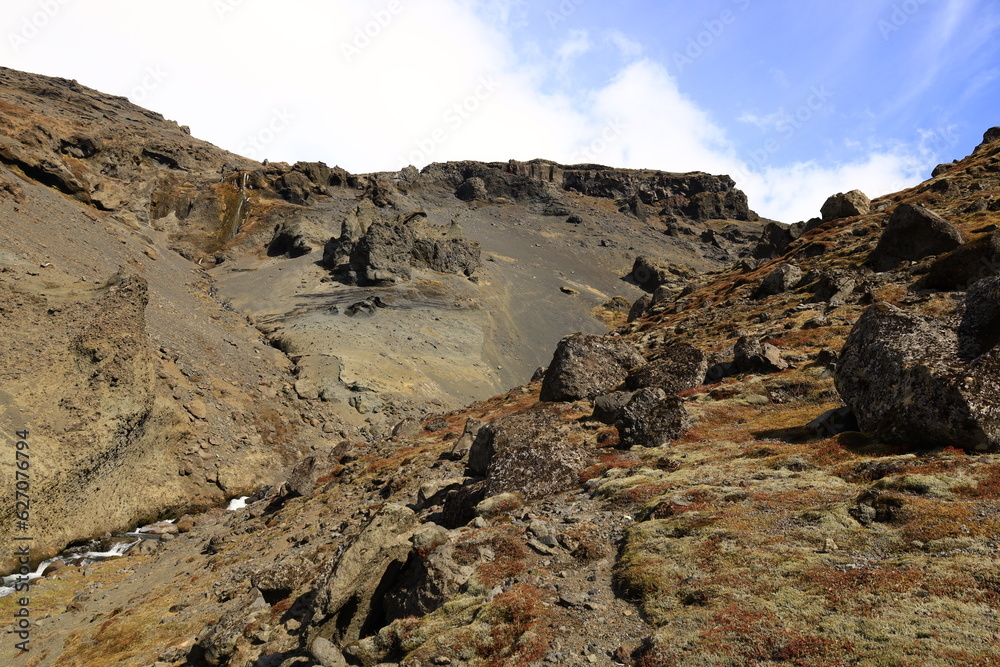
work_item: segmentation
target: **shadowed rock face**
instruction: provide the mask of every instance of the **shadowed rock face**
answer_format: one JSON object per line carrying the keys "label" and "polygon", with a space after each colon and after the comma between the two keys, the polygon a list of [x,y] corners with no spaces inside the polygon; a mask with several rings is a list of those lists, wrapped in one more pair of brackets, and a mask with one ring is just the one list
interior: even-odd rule
{"label": "shadowed rock face", "polygon": [[620,443],[622,447],[640,446],[653,448],[662,446],[679,437],[689,428],[691,421],[683,404],[683,400],[675,396],[667,396],[663,390],[658,388],[640,390],[620,412],[615,425],[620,435]]}
{"label": "shadowed rock face", "polygon": [[932,319],[883,304],[869,308],[854,327],[841,352],[836,371],[836,386],[845,402],[854,411],[862,430],[873,433],[886,441],[913,449],[941,446],[952,446],[974,451],[997,451],[1000,447],[1000,374],[1000,359],[990,325],[998,322],[995,285],[984,285],[981,289],[970,293],[966,305],[966,321],[960,326],[955,319]]}
{"label": "shadowed rock face", "polygon": [[915,261],[931,255],[942,254],[953,250],[962,244],[964,240],[963,233],[943,218],[921,206],[901,204],[893,213],[880,240],[869,261],[872,267],[877,271],[887,271],[895,268],[905,261]]}
{"label": "shadowed rock face", "polygon": [[923,287],[942,290],[960,290],[967,289],[977,281],[1000,273],[1000,232],[995,232],[987,236],[968,243],[937,259],[932,263],[927,274],[921,282]]}

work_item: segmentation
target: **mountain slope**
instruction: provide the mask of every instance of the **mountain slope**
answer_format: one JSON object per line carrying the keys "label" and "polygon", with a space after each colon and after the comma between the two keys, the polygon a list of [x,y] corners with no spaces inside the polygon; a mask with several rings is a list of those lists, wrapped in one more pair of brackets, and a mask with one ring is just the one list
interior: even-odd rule
{"label": "mountain slope", "polygon": [[[939,168],[928,183],[872,201],[871,210],[806,225],[776,254],[767,238],[757,256],[665,287],[633,309],[631,321],[604,337],[574,336],[560,343],[544,377],[460,409],[399,424],[394,435],[319,447],[281,484],[260,491],[245,510],[199,514],[179,535],[121,561],[61,570],[35,585],[32,613],[48,617],[33,630],[34,664],[344,665],[712,664],[990,664],[998,659],[1000,467],[996,454],[946,434],[934,443],[894,436],[902,412],[888,415],[866,434],[843,408],[862,372],[843,363],[863,322],[896,312],[949,332],[973,314],[995,324],[1000,188],[1000,130],[993,129],[971,157]],[[995,362],[996,339],[973,355],[916,337],[894,361],[873,365],[878,388],[907,389],[917,403],[954,378],[952,365],[973,376]],[[448,204],[458,185],[486,199],[518,197],[462,174],[435,181],[435,166],[422,176],[371,177],[371,203],[411,196],[399,182],[427,177]],[[258,271],[316,271],[312,259],[275,258]],[[873,363],[897,348],[888,330],[859,353]],[[931,401],[922,412],[940,425],[949,411]],[[514,176],[523,167],[475,167]],[[477,207],[503,216],[506,201]],[[423,191],[427,217],[434,215],[434,199]],[[225,264],[249,261],[232,248]],[[13,613],[14,601],[5,597],[0,612]],[[976,415],[987,428],[996,414]],[[583,201],[597,208],[611,198]]]}

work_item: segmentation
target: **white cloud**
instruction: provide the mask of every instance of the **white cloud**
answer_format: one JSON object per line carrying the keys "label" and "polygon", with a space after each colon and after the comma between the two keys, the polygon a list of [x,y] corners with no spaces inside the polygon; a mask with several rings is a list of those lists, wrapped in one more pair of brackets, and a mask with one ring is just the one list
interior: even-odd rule
{"label": "white cloud", "polygon": [[573,61],[579,57],[589,52],[593,46],[589,34],[588,30],[570,30],[566,39],[561,43],[556,52],[559,63],[560,71],[565,72]]}
{"label": "white cloud", "polygon": [[623,58],[630,60],[640,57],[644,51],[643,45],[629,38],[622,32],[616,30],[608,32],[606,39],[611,45],[615,47]]}
{"label": "white cloud", "polygon": [[[567,80],[567,95],[543,91],[542,83],[558,72],[559,64],[518,64],[518,48],[505,25],[520,10],[521,0],[489,0],[487,21],[470,0],[378,0],[347,3],[307,0],[281,6],[249,0],[92,0],[87,3],[67,3],[27,45],[15,51],[7,44],[3,62],[16,68],[79,79],[83,83],[111,93],[129,95],[141,90],[143,104],[192,127],[193,134],[238,152],[279,114],[292,118],[255,157],[288,160],[321,160],[358,172],[400,169],[404,164],[463,159],[495,160],[545,158],[566,162],[599,162],[615,166],[731,174],[762,215],[787,221],[812,217],[828,194],[858,187],[873,196],[907,185],[924,172],[931,155],[877,147],[850,164],[826,166],[815,163],[749,168],[716,120],[681,91],[663,65],[641,57],[643,47],[618,32],[603,35],[628,61],[605,85],[583,89]],[[558,51],[566,63],[593,48],[588,32],[570,32]],[[37,0],[8,0],[11,31],[38,8]],[[772,131],[783,116],[745,114],[738,119]],[[145,86],[150,68],[165,74],[152,86]],[[218,3],[230,8],[220,17]]]}
{"label": "white cloud", "polygon": [[777,131],[779,127],[783,122],[787,122],[789,115],[782,107],[776,111],[768,114],[760,114],[754,111],[744,111],[737,119],[738,122],[752,125],[758,127],[759,129],[771,132]]}

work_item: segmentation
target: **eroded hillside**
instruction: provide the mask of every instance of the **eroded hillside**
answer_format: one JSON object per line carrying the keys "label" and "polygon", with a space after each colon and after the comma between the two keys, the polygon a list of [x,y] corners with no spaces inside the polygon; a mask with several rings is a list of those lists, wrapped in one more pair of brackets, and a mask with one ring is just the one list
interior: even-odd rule
{"label": "eroded hillside", "polygon": [[[30,431],[35,506],[32,563],[48,558],[72,542],[134,527],[143,520],[207,508],[282,480],[289,467],[308,453],[385,436],[400,419],[453,409],[526,380],[563,333],[576,330],[602,332],[619,320],[642,288],[629,276],[639,253],[674,283],[748,253],[762,226],[727,177],[622,171],[595,166],[565,167],[543,162],[498,164],[460,163],[359,177],[321,163],[271,164],[244,159],[190,136],[188,129],[140,107],[69,81],[0,69],[0,294],[4,345],[3,432]],[[13,485],[7,485],[0,534],[6,564],[12,567]]]}
{"label": "eroded hillside", "polygon": [[[548,370],[527,384],[443,414],[399,421],[391,436],[326,441],[283,482],[260,490],[243,511],[213,510],[178,523],[178,534],[115,562],[61,569],[34,585],[34,652],[26,658],[0,648],[8,661],[29,659],[33,665],[525,665],[534,664],[735,665],[986,665],[999,660],[997,526],[1000,516],[994,384],[1000,211],[1000,130],[993,129],[972,156],[935,170],[934,178],[916,188],[870,201],[858,192],[834,197],[817,220],[790,228],[768,224],[759,243],[724,268],[676,280],[653,266],[643,271],[662,285],[632,306],[628,320],[607,336],[575,335],[547,349]],[[432,170],[377,187],[370,197],[406,197],[404,179],[436,178],[443,197],[474,192],[475,209],[502,216],[517,192],[492,191],[489,178],[463,173],[441,181]],[[348,272],[416,270],[406,256],[390,266],[347,262]],[[463,234],[490,253],[489,237],[475,237],[461,220]],[[506,184],[521,167],[475,167],[497,171]],[[278,259],[269,270],[286,270],[295,259]],[[608,207],[613,200],[602,196],[582,204]],[[912,437],[914,419],[925,420],[921,437]],[[911,332],[936,331],[933,342]]]}

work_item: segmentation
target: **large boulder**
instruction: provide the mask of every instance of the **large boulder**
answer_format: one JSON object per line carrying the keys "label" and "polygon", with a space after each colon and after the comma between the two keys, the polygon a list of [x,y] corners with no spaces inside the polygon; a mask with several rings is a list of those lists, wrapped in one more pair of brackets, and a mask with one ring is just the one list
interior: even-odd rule
{"label": "large boulder", "polygon": [[965,308],[959,328],[960,355],[966,359],[974,359],[990,351],[1000,343],[1000,278],[990,278],[975,283],[969,290],[965,300]]}
{"label": "large boulder", "polygon": [[435,546],[425,549],[416,549],[400,576],[398,582],[384,599],[387,621],[408,617],[421,617],[432,612],[459,593],[461,586],[468,581],[472,568],[458,564],[453,557],[453,547],[448,542],[447,532],[437,526],[443,537],[429,543]]}
{"label": "large boulder", "polygon": [[788,263],[780,266],[769,273],[761,282],[753,297],[759,299],[769,296],[784,293],[794,289],[801,283],[804,274],[800,268],[794,264]]}
{"label": "large boulder", "polygon": [[982,143],[975,149],[974,154],[977,153],[986,148],[991,144],[1000,140],[1000,127],[992,127],[985,132]]}
{"label": "large boulder", "polygon": [[578,474],[590,464],[592,455],[586,448],[574,442],[572,430],[580,428],[574,423],[564,423],[554,406],[537,404],[531,408],[499,418],[482,427],[470,451],[467,474],[486,478],[485,497],[506,493],[519,493],[526,499],[535,499],[576,487],[579,482]]}
{"label": "large boulder", "polygon": [[744,336],[739,338],[734,348],[734,365],[737,372],[742,373],[767,374],[779,372],[788,368],[788,364],[782,357],[777,347],[768,343],[763,343],[752,337]]}
{"label": "large boulder", "polygon": [[853,293],[857,285],[857,281],[855,275],[849,271],[840,268],[823,271],[813,288],[812,302],[819,303],[825,302],[831,307],[842,306]]}
{"label": "large boulder", "polygon": [[909,204],[901,204],[893,212],[877,246],[870,257],[869,262],[873,269],[880,272],[892,270],[905,261],[916,261],[929,256],[947,253],[959,247],[965,241],[962,232],[937,214],[923,207]]}
{"label": "large boulder", "polygon": [[635,283],[644,289],[652,292],[665,283],[677,279],[682,273],[668,265],[661,264],[646,256],[638,256],[634,262],[630,276]]}
{"label": "large boulder", "polygon": [[457,189],[455,193],[456,197],[464,201],[489,200],[489,193],[485,181],[479,177],[471,177],[463,182]]}
{"label": "large boulder", "polygon": [[871,210],[871,201],[861,190],[854,190],[847,193],[839,193],[830,197],[821,208],[821,214],[823,222],[869,214]]}
{"label": "large boulder", "polygon": [[648,294],[644,294],[632,304],[627,317],[627,322],[630,323],[643,316],[652,304],[652,296]]}
{"label": "large boulder", "polygon": [[561,340],[543,379],[540,396],[541,401],[574,401],[584,399],[592,399],[623,382],[631,369],[646,362],[632,343],[613,337],[578,333]]}
{"label": "large boulder", "polygon": [[405,507],[391,504],[385,506],[368,524],[334,564],[322,572],[312,605],[310,638],[322,637],[340,646],[352,642],[384,625],[384,616],[380,613],[384,594],[396,580],[412,549],[411,539],[416,525],[416,513]]}
{"label": "large boulder", "polygon": [[630,372],[625,381],[626,389],[633,391],[648,388],[660,388],[670,396],[700,386],[704,381],[708,368],[708,359],[700,350],[686,343],[678,343],[663,349],[658,359],[638,367]]}
{"label": "large boulder", "polygon": [[929,271],[920,283],[922,287],[946,291],[965,290],[978,280],[1000,274],[1000,231],[994,233],[966,244],[935,260],[931,265]]}
{"label": "large boulder", "polygon": [[760,239],[752,254],[754,258],[767,260],[782,256],[786,251],[791,243],[800,237],[804,230],[804,223],[798,223],[790,225],[774,222],[769,222],[763,228]]}
{"label": "large boulder", "polygon": [[887,304],[872,306],[860,318],[845,343],[836,368],[836,386],[846,404],[856,416],[861,430],[875,434],[883,441],[916,449],[948,445],[974,451],[997,451],[1000,447],[1000,357],[996,346],[996,325],[1000,318],[997,297],[997,282],[985,282],[968,296],[965,319],[961,324],[954,318],[937,319],[906,312]]}
{"label": "large boulder", "polygon": [[667,396],[663,390],[658,388],[640,390],[620,412],[615,425],[619,432],[621,448],[636,446],[655,448],[665,445],[681,436],[690,426],[690,419],[684,406],[683,400],[675,396]]}

